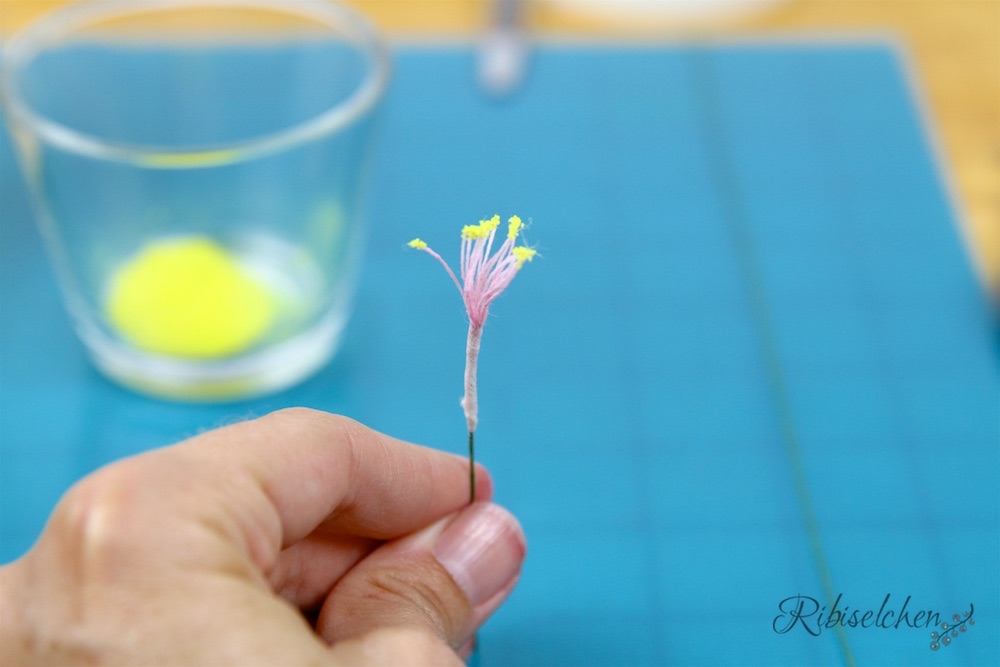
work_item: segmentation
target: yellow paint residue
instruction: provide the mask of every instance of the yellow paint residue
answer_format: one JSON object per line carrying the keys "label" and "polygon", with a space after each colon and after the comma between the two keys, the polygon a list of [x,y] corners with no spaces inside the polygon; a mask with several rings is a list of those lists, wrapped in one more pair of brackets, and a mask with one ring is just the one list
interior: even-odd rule
{"label": "yellow paint residue", "polygon": [[234,257],[221,246],[204,236],[189,236],[152,242],[118,270],[111,283],[106,307],[109,321],[131,343],[144,351],[181,357],[206,359],[230,356],[245,350],[259,340],[272,324],[277,310],[276,298],[267,288],[245,270]]}

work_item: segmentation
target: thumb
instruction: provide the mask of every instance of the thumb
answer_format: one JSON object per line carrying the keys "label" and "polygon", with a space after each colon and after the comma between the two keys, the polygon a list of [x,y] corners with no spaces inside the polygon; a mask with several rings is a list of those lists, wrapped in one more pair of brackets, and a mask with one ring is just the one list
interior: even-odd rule
{"label": "thumb", "polygon": [[[325,603],[317,623],[317,630],[324,639],[335,644],[334,651],[349,651],[354,658],[369,657],[363,662],[382,662],[394,664],[425,664],[436,661],[431,654],[415,655],[414,646],[436,652],[433,656],[455,655],[445,647],[456,649],[468,643],[478,628],[500,605],[515,587],[526,551],[526,542],[518,521],[503,508],[488,502],[478,502],[416,533],[382,545],[354,567],[336,585]],[[386,641],[393,627],[408,635],[407,641]],[[374,643],[376,637],[380,638],[377,658],[363,645]],[[435,641],[411,641],[414,632]],[[394,652],[393,646],[399,646],[398,654],[386,656],[386,651]]]}

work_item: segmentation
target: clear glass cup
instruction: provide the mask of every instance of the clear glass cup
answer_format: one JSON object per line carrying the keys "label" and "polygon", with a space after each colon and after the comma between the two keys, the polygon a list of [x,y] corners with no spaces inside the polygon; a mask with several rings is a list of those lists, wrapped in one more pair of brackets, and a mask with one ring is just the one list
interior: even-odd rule
{"label": "clear glass cup", "polygon": [[306,0],[91,0],[60,9],[8,41],[0,66],[0,88],[5,116],[36,206],[38,222],[76,330],[98,369],[127,386],[157,396],[194,400],[232,400],[289,387],[324,365],[334,353],[349,315],[364,237],[363,206],[373,120],[389,76],[389,53],[372,27],[353,11],[335,3]]}

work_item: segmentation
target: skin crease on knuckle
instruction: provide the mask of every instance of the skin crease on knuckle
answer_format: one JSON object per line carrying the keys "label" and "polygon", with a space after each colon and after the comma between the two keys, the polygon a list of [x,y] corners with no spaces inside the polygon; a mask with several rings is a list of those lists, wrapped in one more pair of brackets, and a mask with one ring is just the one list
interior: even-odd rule
{"label": "skin crease on knuckle", "polygon": [[89,575],[111,573],[128,564],[131,553],[138,548],[145,531],[140,508],[141,498],[149,490],[145,483],[147,466],[139,458],[124,461],[100,470],[72,487],[57,506],[40,546],[45,547],[51,541],[67,544],[73,548],[61,550],[64,557],[75,556],[81,563],[74,570]]}
{"label": "skin crease on knuckle", "polygon": [[[391,539],[399,535],[380,531],[371,521],[363,522],[355,518],[359,507],[364,507],[367,516],[391,516],[397,521],[403,520],[404,516],[421,517],[428,523],[444,515],[441,511],[431,514],[430,507],[441,501],[426,489],[460,488],[459,484],[445,483],[456,480],[466,480],[468,463],[463,459],[415,445],[404,445],[347,417],[304,408],[288,408],[267,415],[263,420],[272,421],[285,437],[293,437],[296,432],[311,432],[312,438],[340,449],[339,466],[347,472],[343,483],[345,495],[331,517],[345,530],[355,531],[377,539]],[[455,510],[466,499],[465,493],[457,493],[455,497]],[[411,501],[403,507],[390,499],[406,497]],[[481,471],[484,484],[488,484],[487,472]],[[373,469],[379,472],[377,477],[370,474]],[[392,507],[380,507],[392,502]],[[364,478],[365,484],[357,483]]]}
{"label": "skin crease on knuckle", "polygon": [[194,571],[215,572],[258,581],[260,567],[274,557],[257,555],[267,549],[246,542],[267,542],[244,530],[238,517],[210,509],[225,505],[240,507],[251,501],[261,502],[252,492],[254,488],[235,478],[223,478],[215,485],[198,483],[187,474],[190,461],[180,460],[175,451],[165,450],[118,462],[100,470],[75,485],[60,502],[37,548],[59,556],[60,571],[77,584],[86,584],[90,591],[139,590],[151,591],[168,585],[172,577],[182,578]]}
{"label": "skin crease on knuckle", "polygon": [[324,609],[318,627],[328,642],[355,636],[371,627],[373,619],[385,619],[396,625],[427,628],[441,641],[453,647],[461,645],[472,633],[470,625],[472,610],[464,595],[450,577],[429,554],[413,554],[405,563],[389,564],[375,568],[361,579],[341,582],[347,589],[334,589],[330,607]]}
{"label": "skin crease on knuckle", "polygon": [[[322,444],[330,453],[325,462],[326,466],[334,462],[342,476],[336,476],[336,483],[346,495],[340,504],[345,504],[352,492],[352,480],[357,477],[356,472],[364,462],[359,453],[371,447],[371,441],[381,436],[358,422],[343,416],[301,407],[294,407],[278,410],[256,420],[254,430],[260,438],[259,432],[265,430],[270,432],[266,439],[278,443],[290,440],[309,441]],[[268,495],[273,497],[272,490],[266,489]]]}
{"label": "skin crease on knuckle", "polygon": [[2,597],[5,610],[18,609],[18,614],[4,614],[4,638],[0,656],[4,664],[98,664],[112,641],[104,627],[107,592],[119,587],[119,579],[132,577],[136,555],[141,553],[141,537],[132,530],[117,530],[118,525],[137,527],[140,519],[133,507],[133,501],[139,495],[144,465],[126,461],[98,471],[73,486],[58,504],[40,540],[22,559],[2,568],[3,584]]}
{"label": "skin crease on knuckle", "polygon": [[[346,472],[344,496],[330,518],[345,530],[378,539],[389,539],[399,536],[393,533],[382,532],[377,522],[359,520],[357,516],[360,507],[367,516],[384,516],[399,520],[403,511],[419,515],[425,512],[432,499],[429,495],[416,492],[413,480],[426,478],[433,470],[431,463],[419,447],[399,445],[391,439],[347,417],[315,412],[305,409],[297,408],[281,411],[275,415],[296,419],[303,417],[315,420],[311,427],[319,429],[323,440],[340,449],[342,458],[340,465]],[[392,499],[406,497],[414,502],[402,509]],[[379,471],[377,477],[370,473],[374,470]],[[391,502],[393,507],[382,507]]]}

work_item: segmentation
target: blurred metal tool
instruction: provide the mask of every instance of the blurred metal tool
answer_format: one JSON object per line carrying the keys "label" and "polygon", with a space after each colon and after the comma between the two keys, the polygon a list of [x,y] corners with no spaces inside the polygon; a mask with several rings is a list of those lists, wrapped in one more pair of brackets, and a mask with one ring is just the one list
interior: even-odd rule
{"label": "blurred metal tool", "polygon": [[501,97],[514,93],[523,81],[528,59],[528,47],[526,35],[522,25],[523,0],[494,0],[493,5],[494,16],[492,24],[482,43],[479,62],[478,73],[480,84],[490,94],[496,97]]}

